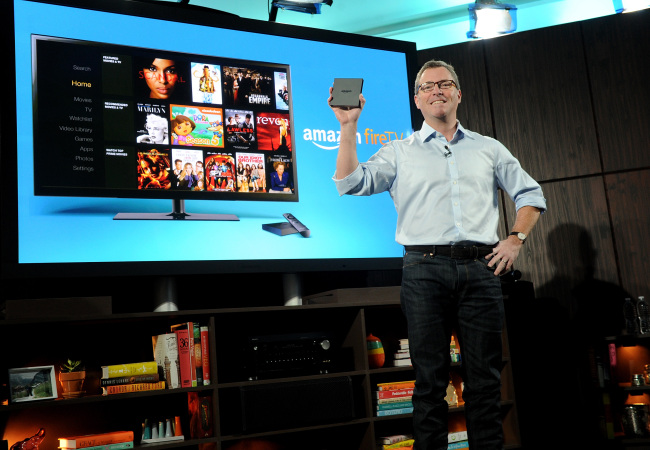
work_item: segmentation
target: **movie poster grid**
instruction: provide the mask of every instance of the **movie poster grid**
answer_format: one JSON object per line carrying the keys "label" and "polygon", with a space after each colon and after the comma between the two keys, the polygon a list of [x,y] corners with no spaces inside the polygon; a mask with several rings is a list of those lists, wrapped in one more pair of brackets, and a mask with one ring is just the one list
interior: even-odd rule
{"label": "movie poster grid", "polygon": [[289,109],[289,93],[286,73],[269,68],[243,64],[239,65],[217,64],[213,61],[185,61],[153,57],[134,57],[133,62],[136,96],[134,107],[136,159],[137,189],[163,189],[216,192],[269,193],[290,193],[295,191],[292,166],[293,162]]}

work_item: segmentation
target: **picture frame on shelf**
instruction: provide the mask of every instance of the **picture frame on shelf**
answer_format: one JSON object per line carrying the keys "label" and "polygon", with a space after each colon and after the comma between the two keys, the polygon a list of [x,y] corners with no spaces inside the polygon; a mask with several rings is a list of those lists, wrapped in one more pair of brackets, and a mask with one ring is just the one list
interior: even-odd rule
{"label": "picture frame on shelf", "polygon": [[52,364],[45,366],[41,366],[18,368],[10,368],[9,372],[10,398],[12,403],[35,401],[53,399],[58,397],[55,368]]}

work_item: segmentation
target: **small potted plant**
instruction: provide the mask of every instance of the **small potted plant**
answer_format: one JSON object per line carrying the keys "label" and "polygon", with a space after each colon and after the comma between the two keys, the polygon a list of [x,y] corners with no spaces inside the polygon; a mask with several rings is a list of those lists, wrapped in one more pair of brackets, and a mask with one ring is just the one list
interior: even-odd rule
{"label": "small potted plant", "polygon": [[62,388],[62,396],[65,398],[74,398],[82,396],[84,392],[83,390],[83,386],[86,376],[85,368],[80,360],[74,360],[68,359],[66,363],[61,364],[60,369],[59,378]]}

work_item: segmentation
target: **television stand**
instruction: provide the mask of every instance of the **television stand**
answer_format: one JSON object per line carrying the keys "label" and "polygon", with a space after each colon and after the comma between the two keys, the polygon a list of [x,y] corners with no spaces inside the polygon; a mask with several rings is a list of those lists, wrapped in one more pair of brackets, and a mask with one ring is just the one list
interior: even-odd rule
{"label": "television stand", "polygon": [[172,199],[172,213],[119,213],[114,216],[113,220],[190,220],[213,221],[239,221],[239,219],[236,215],[230,214],[193,214],[185,212],[184,203],[184,199]]}

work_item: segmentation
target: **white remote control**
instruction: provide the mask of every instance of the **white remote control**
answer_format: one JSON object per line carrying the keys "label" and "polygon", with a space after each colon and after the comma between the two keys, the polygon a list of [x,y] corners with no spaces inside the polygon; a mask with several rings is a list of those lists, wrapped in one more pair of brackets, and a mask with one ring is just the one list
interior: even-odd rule
{"label": "white remote control", "polygon": [[309,237],[310,235],[310,230],[290,213],[289,213],[282,214],[290,224],[304,237]]}

